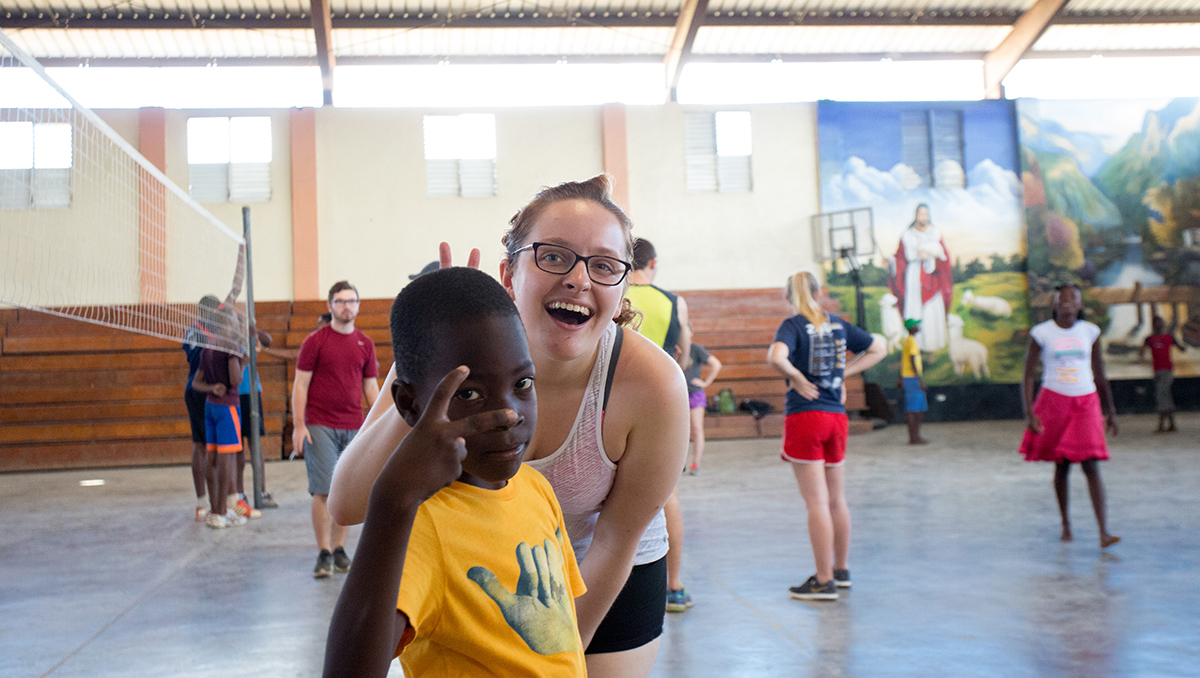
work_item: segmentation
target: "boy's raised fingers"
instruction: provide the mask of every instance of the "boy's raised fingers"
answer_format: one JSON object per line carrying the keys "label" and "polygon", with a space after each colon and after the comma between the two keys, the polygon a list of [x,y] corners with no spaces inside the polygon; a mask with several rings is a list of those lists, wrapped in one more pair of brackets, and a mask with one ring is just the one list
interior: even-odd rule
{"label": "boy's raised fingers", "polygon": [[499,428],[507,428],[517,423],[519,416],[513,409],[499,409],[481,413],[452,422],[448,430],[450,434],[459,437],[466,437]]}
{"label": "boy's raised fingers", "polygon": [[436,388],[431,398],[426,412],[435,417],[446,418],[450,401],[456,391],[469,374],[469,369],[465,366],[459,366],[449,372],[441,381]]}

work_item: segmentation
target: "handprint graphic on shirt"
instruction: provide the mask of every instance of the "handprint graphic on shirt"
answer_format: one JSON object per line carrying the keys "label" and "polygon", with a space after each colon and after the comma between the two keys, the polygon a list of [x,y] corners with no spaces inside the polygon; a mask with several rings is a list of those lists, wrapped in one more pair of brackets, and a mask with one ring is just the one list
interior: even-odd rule
{"label": "handprint graphic on shirt", "polygon": [[580,643],[570,595],[565,585],[565,576],[561,554],[562,533],[560,529],[555,531],[558,544],[546,538],[542,545],[534,546],[522,541],[515,550],[520,572],[515,592],[509,592],[489,569],[479,566],[470,568],[467,574],[499,607],[506,622],[526,643],[535,653],[547,655],[579,649]]}

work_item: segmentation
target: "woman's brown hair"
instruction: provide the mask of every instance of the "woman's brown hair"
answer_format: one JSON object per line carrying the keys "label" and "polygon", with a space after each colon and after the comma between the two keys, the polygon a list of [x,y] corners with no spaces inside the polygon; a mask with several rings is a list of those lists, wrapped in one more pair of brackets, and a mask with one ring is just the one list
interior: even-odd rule
{"label": "woman's brown hair", "polygon": [[[621,226],[624,239],[623,257],[628,261],[633,250],[632,221],[611,198],[611,177],[605,173],[581,182],[566,182],[553,186],[543,186],[534,197],[510,219],[509,228],[500,240],[506,249],[509,268],[514,267],[516,262],[516,251],[525,245],[534,224],[548,206],[558,202],[573,200],[587,200],[599,205],[615,217]],[[641,316],[632,306],[628,299],[622,298],[620,311],[614,320],[619,326],[632,325]]]}

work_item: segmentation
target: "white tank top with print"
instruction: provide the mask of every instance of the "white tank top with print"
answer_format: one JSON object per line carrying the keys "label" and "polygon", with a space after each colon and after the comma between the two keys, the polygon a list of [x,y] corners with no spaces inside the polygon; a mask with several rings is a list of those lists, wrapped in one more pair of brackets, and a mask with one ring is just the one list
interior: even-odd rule
{"label": "white tank top with print", "polygon": [[[597,519],[615,479],[617,466],[608,457],[604,449],[602,431],[604,392],[616,333],[622,329],[611,322],[601,339],[598,353],[575,422],[561,447],[546,458],[525,462],[545,476],[552,486],[561,505],[568,534],[578,561],[582,562],[591,543]],[[640,539],[634,565],[651,563],[665,556],[668,546],[664,514],[660,509]]]}

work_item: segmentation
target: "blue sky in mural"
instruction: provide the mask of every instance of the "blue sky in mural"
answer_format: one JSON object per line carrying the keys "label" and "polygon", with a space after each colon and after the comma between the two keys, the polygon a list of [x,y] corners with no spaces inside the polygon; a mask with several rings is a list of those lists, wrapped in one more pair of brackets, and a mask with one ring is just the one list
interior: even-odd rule
{"label": "blue sky in mural", "polygon": [[[820,156],[821,208],[824,212],[872,207],[880,258],[895,251],[901,232],[911,222],[916,204],[928,204],[934,221],[942,227],[955,253],[966,261],[998,254],[1006,257],[1022,250],[1021,182],[1018,173],[1014,109],[1011,101],[943,102],[843,102],[821,101],[818,108],[818,141]],[[962,164],[944,158],[936,162],[937,171],[950,178],[949,185],[931,186],[929,175],[933,166],[919,171],[903,163],[902,114],[911,111],[960,111],[962,115]]]}
{"label": "blue sky in mural", "polygon": [[[870,166],[887,169],[900,162],[901,111],[914,109],[961,110],[963,115],[964,157],[966,167],[973,167],[986,158],[1003,169],[1016,171],[1017,165],[1016,149],[1013,137],[1014,117],[1010,102],[965,102],[845,103],[821,101],[819,122],[822,132],[820,143],[821,161],[841,162],[853,156],[863,159]],[[995,134],[996,130],[1008,129],[1008,134]]]}

